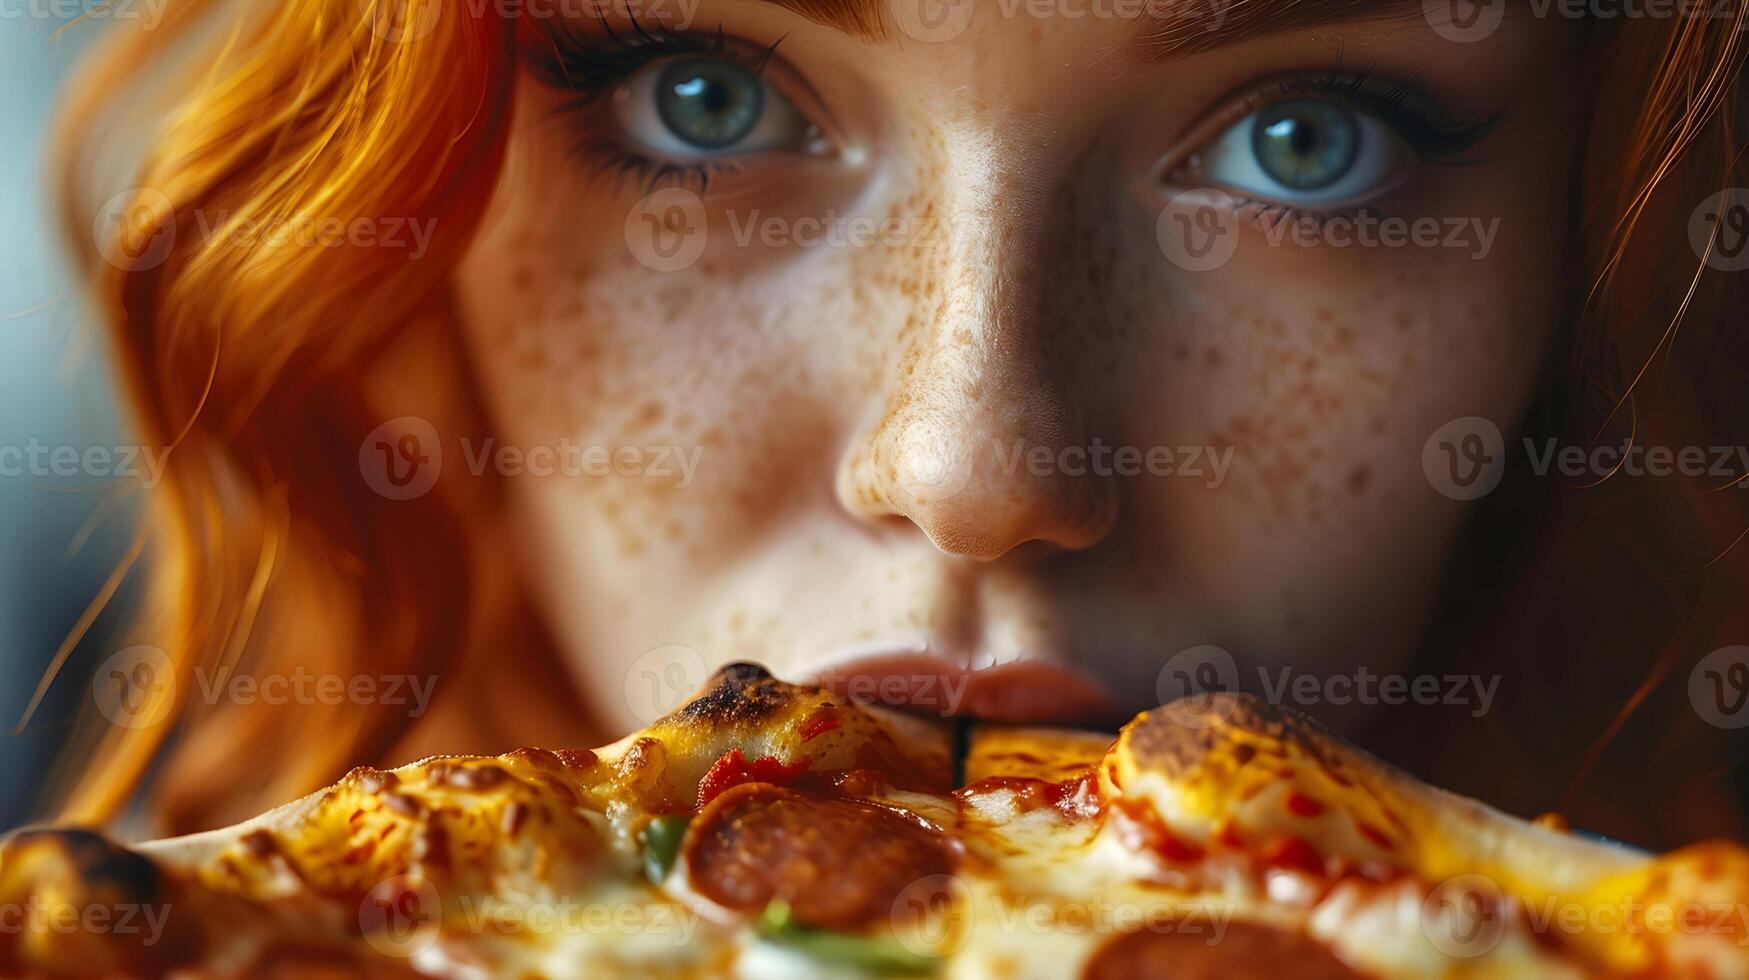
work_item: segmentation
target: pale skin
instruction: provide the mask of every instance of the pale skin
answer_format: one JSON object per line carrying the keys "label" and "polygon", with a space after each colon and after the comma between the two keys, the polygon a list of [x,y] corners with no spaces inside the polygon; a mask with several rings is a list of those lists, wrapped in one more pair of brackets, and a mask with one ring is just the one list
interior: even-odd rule
{"label": "pale skin", "polygon": [[[710,236],[694,263],[654,269],[629,246],[626,218],[658,184],[613,175],[571,152],[588,127],[618,127],[622,142],[664,126],[647,86],[600,99],[587,121],[551,112],[565,94],[525,76],[498,208],[458,276],[462,321],[495,437],[512,446],[676,447],[698,461],[685,486],[677,473],[511,477],[516,552],[583,700],[608,732],[648,723],[626,680],[650,649],[685,646],[705,668],[751,659],[788,678],[855,675],[857,657],[888,656],[876,673],[957,677],[961,693],[919,707],[1002,719],[1104,724],[1158,701],[1162,666],[1183,649],[1218,644],[1253,678],[1255,666],[1286,665],[1317,674],[1407,669],[1468,504],[1438,494],[1421,469],[1427,437],[1452,418],[1484,415],[1509,430],[1523,412],[1569,299],[1564,282],[1578,151],[1577,28],[1570,22],[1512,17],[1489,39],[1461,45],[1438,35],[1417,9],[1246,37],[1207,51],[1150,58],[1136,20],[1038,15],[976,0],[968,28],[947,41],[862,37],[755,0],[702,0],[691,30],[778,51],[762,77],[813,128],[791,142],[736,154],[701,193]],[[1409,79],[1451,118],[1501,117],[1455,164],[1408,154],[1343,204],[1496,229],[1455,246],[1347,247],[1269,238],[1270,217],[1239,209],[1237,250],[1219,269],[1185,269],[1160,244],[1160,217],[1185,190],[1293,205],[1222,174],[1181,168],[1268,100],[1240,101],[1261,79],[1342,68],[1388,83]],[[1168,449],[1195,472],[1092,472],[1074,448]],[[860,218],[900,240],[798,244],[825,221]],[[778,236],[737,240],[756,221]]]}

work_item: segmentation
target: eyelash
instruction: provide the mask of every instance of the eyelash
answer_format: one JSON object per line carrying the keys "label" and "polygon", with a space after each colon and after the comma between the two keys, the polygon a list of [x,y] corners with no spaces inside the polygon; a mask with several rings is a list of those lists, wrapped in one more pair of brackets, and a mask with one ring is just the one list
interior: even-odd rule
{"label": "eyelash", "polygon": [[[678,55],[700,55],[730,60],[760,76],[784,38],[754,51],[730,42],[720,26],[715,34],[678,33],[659,26],[652,33],[633,18],[631,33],[617,32],[606,19],[599,19],[605,37],[592,38],[578,31],[557,27],[541,33],[545,46],[528,46],[523,57],[537,80],[554,89],[576,93],[552,111],[554,115],[580,121],[594,110],[596,101],[649,62]],[[693,186],[703,195],[712,176],[739,170],[733,157],[677,163],[638,152],[617,137],[590,132],[591,127],[579,126],[587,134],[572,146],[573,157],[608,176],[616,182],[635,181],[645,194],[665,186]]]}
{"label": "eyelash", "polygon": [[[1476,161],[1464,157],[1496,129],[1504,114],[1504,108],[1472,121],[1452,120],[1425,95],[1419,73],[1397,80],[1375,76],[1369,69],[1347,70],[1339,64],[1331,69],[1295,72],[1273,78],[1249,92],[1221,114],[1230,125],[1278,101],[1311,95],[1335,98],[1385,123],[1402,138],[1420,161],[1436,165],[1465,165]],[[1336,208],[1321,208],[1237,198],[1235,209],[1260,224],[1301,221],[1318,223],[1335,218],[1350,218],[1365,212],[1383,213],[1383,208],[1375,202]],[[1195,155],[1169,172],[1168,179],[1195,177]]]}
{"label": "eyelash", "polygon": [[1450,120],[1423,92],[1423,77],[1418,73],[1396,80],[1375,77],[1368,68],[1349,72],[1339,66],[1328,71],[1293,73],[1273,81],[1279,99],[1310,93],[1338,98],[1390,125],[1426,161],[1444,164],[1460,163],[1459,158],[1493,131],[1504,112],[1497,111],[1475,121]]}
{"label": "eyelash", "polygon": [[[578,119],[593,111],[596,101],[647,63],[677,55],[704,55],[732,60],[760,76],[783,39],[753,51],[729,42],[720,24],[715,34],[677,33],[659,25],[653,33],[633,18],[630,33],[615,31],[605,18],[599,20],[604,37],[598,39],[558,25],[540,34],[547,44],[529,46],[524,59],[537,79],[553,89],[577,93],[555,109],[553,115]],[[1328,70],[1296,72],[1277,77],[1243,97],[1239,111],[1247,115],[1277,101],[1311,94],[1339,99],[1391,126],[1423,162],[1447,165],[1463,163],[1462,155],[1485,139],[1499,123],[1503,110],[1469,122],[1449,120],[1423,93],[1418,73],[1396,81],[1375,77],[1369,69],[1347,70],[1340,63]],[[614,136],[589,133],[572,146],[573,156],[617,181],[635,180],[646,194],[660,187],[695,185],[702,195],[715,174],[740,170],[733,156],[680,163],[649,157]],[[1324,211],[1260,202],[1241,202],[1261,207],[1267,219],[1325,218],[1363,208]]]}

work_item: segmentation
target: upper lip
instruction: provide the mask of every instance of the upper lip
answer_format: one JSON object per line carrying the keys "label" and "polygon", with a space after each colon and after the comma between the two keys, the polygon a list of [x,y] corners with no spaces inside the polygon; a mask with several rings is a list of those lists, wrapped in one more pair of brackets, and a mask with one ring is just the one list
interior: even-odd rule
{"label": "upper lip", "polygon": [[972,670],[933,654],[909,652],[861,657],[816,671],[808,678],[842,697],[941,716],[968,716],[991,721],[1038,724],[1072,724],[1113,728],[1125,719],[1119,702],[1081,672],[1051,660],[1020,660]]}

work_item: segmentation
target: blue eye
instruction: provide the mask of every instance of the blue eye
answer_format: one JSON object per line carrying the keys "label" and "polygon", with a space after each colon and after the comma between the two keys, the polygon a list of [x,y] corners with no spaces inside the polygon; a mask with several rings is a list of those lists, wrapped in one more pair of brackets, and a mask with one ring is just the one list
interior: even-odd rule
{"label": "blue eye", "polygon": [[1358,156],[1362,136],[1356,112],[1350,108],[1327,101],[1304,100],[1277,104],[1255,114],[1252,130],[1252,145],[1254,156],[1265,173],[1285,186],[1304,191],[1319,190],[1337,182],[1351,170]]}
{"label": "blue eye", "polygon": [[708,156],[724,156],[770,150],[806,150],[813,130],[807,119],[760,75],[725,57],[677,57],[658,60],[639,68],[625,82],[615,97],[617,114],[627,136],[640,147],[658,156],[682,160]]}
{"label": "blue eye", "polygon": [[734,63],[712,59],[686,58],[667,63],[656,82],[654,94],[661,119],[676,137],[701,149],[716,150],[735,145],[751,133],[763,115],[764,83],[758,76]]}
{"label": "blue eye", "polygon": [[1254,112],[1229,128],[1203,152],[1200,168],[1203,179],[1263,201],[1282,204],[1336,205],[1354,203],[1371,197],[1389,187],[1413,157],[1407,146],[1390,126],[1337,100],[1313,98],[1279,102]]}

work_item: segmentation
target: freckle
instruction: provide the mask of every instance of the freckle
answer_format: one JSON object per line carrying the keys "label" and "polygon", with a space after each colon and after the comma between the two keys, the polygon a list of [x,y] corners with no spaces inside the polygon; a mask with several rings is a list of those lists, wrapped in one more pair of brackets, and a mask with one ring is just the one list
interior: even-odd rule
{"label": "freckle", "polygon": [[1036,25],[1031,29],[1030,38],[1035,43],[1042,40],[1042,30],[1040,26]]}
{"label": "freckle", "polygon": [[1413,323],[1408,313],[1404,312],[1399,312],[1395,315],[1394,322],[1394,326],[1399,331],[1408,331]]}
{"label": "freckle", "polygon": [[1385,432],[1387,428],[1387,420],[1383,415],[1374,416],[1371,422],[1371,431],[1375,434],[1379,434]]}
{"label": "freckle", "polygon": [[1315,314],[1316,318],[1321,321],[1328,321],[1332,319],[1334,315],[1332,311],[1325,309],[1316,309]]}
{"label": "freckle", "polygon": [[1347,485],[1350,493],[1356,496],[1363,494],[1370,480],[1370,469],[1364,465],[1354,467],[1348,476]]}
{"label": "freckle", "polygon": [[1210,347],[1205,350],[1204,357],[1204,364],[1208,367],[1212,368],[1219,367],[1222,362],[1222,357],[1221,352],[1216,348]]}

